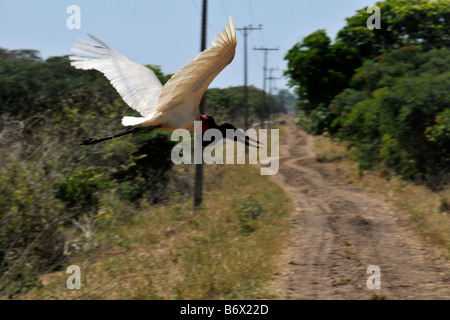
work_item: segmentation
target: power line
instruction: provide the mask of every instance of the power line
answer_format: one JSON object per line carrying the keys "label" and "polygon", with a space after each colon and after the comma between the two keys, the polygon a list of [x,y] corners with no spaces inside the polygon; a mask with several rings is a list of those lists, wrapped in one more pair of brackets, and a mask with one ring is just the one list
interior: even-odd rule
{"label": "power line", "polygon": [[272,86],[272,80],[280,79],[282,78],[277,77],[273,77],[272,74],[273,71],[276,71],[280,69],[277,67],[275,68],[267,68],[268,73],[269,71],[269,77],[268,75],[267,80],[269,80],[269,94],[271,94]]}
{"label": "power line", "polygon": [[263,109],[266,110],[267,110],[266,96],[266,85],[267,75],[266,77],[267,69],[267,56],[269,51],[276,51],[280,49],[278,48],[271,48],[260,46],[262,47],[257,48],[253,48],[253,50],[260,50],[264,52],[264,58],[263,77]]}
{"label": "power line", "polygon": [[247,37],[251,30],[262,30],[262,26],[261,24],[257,27],[253,27],[250,25],[246,26],[242,28],[236,28],[237,30],[242,31],[243,31],[244,39],[244,130],[248,130],[248,75],[248,66],[247,60],[248,62],[247,45]]}
{"label": "power line", "polygon": [[251,0],[248,0],[248,4],[250,13],[252,19],[252,23],[256,22],[255,21],[254,14],[253,15],[253,10],[251,2]]}
{"label": "power line", "polygon": [[[279,70],[278,66],[277,68],[268,68],[267,70],[269,73],[269,77],[267,77],[267,80],[269,80],[269,97],[271,103],[273,100],[272,98],[273,80],[281,79],[282,78],[272,76],[272,72],[276,70]],[[269,119],[269,123],[272,123],[272,115],[273,109],[270,102],[268,106]]]}
{"label": "power line", "polygon": [[269,51],[276,51],[280,49],[278,48],[270,48],[261,46],[261,47],[256,48],[255,46],[253,49],[254,50],[259,50],[264,51],[264,65],[263,69],[264,73],[263,78],[263,91],[267,90],[266,89],[266,80],[267,62],[267,55]]}
{"label": "power line", "polygon": [[228,18],[230,15],[228,14],[228,10],[227,10],[225,5],[223,1],[224,0],[220,0],[222,7],[225,12]]}

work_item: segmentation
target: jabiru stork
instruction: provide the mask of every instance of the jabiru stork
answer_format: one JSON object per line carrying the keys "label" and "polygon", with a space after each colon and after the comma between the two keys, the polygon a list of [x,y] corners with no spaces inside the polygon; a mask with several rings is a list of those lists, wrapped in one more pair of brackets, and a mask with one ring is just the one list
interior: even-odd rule
{"label": "jabiru stork", "polygon": [[[141,117],[126,116],[122,118],[122,126],[133,126],[129,130],[102,138],[87,138],[80,145],[88,145],[98,143],[128,134],[143,131],[150,131],[155,129],[172,131],[181,128],[189,130],[194,129],[194,121],[202,121],[202,134],[208,129],[217,129],[221,131],[224,138],[227,129],[237,130],[232,124],[224,123],[217,125],[215,121],[211,116],[201,115],[199,111],[199,104],[206,90],[215,77],[233,60],[237,43],[236,30],[232,19],[230,16],[227,26],[212,42],[212,46],[198,54],[195,59],[176,72],[163,87],[153,70],[130,60],[113,49],[95,36],[88,34],[98,44],[81,39],[72,48],[73,55],[69,57],[71,65],[77,69],[88,70],[94,69],[100,71],[106,76],[128,106],[140,113]],[[236,131],[247,145],[249,140],[258,142],[244,134]],[[208,142],[203,141],[204,147],[214,141]]]}

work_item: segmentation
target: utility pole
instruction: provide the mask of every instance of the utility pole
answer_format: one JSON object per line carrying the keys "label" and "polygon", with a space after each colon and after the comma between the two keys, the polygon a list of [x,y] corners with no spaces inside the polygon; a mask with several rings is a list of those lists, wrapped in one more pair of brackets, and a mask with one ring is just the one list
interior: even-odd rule
{"label": "utility pole", "polygon": [[276,70],[278,70],[278,68],[268,68],[267,70],[269,73],[269,77],[267,77],[267,80],[269,80],[269,102],[268,106],[269,118],[269,127],[272,121],[272,112],[273,110],[271,105],[272,91],[272,80],[278,79],[280,78],[274,77],[272,76],[272,72]]}
{"label": "utility pole", "polygon": [[246,26],[242,28],[237,28],[237,30],[243,31],[244,39],[244,130],[245,132],[248,128],[248,85],[247,80],[248,70],[247,63],[248,59],[247,50],[247,37],[251,30],[260,30],[262,29],[262,25],[260,23],[258,27],[252,27],[252,25]]}
{"label": "utility pole", "polygon": [[[275,80],[275,81],[283,78],[279,77],[269,77],[268,80]],[[274,85],[272,85],[274,86],[270,88],[270,91],[273,87],[274,90],[277,90],[276,84]],[[283,96],[282,98],[281,96],[282,100],[281,102],[280,102],[283,107],[284,105]],[[280,108],[283,109],[284,109],[284,107]],[[269,94],[272,95],[272,93]]]}
{"label": "utility pole", "polygon": [[[201,164],[195,164],[195,180],[194,201],[194,205],[193,203],[194,211],[202,202],[203,180],[203,151],[201,154]],[[206,37],[207,15],[207,0],[203,0],[202,10],[201,33],[201,43],[200,52],[206,49]],[[199,107],[200,114],[205,114],[205,94],[201,100]]]}
{"label": "utility pole", "polygon": [[269,51],[276,51],[280,49],[278,48],[279,47],[275,48],[262,47],[262,46],[258,48],[253,48],[253,50],[262,50],[264,53],[264,58],[263,77],[263,106],[264,110],[267,110],[266,99],[266,81],[267,75],[266,77],[267,67],[267,55]]}

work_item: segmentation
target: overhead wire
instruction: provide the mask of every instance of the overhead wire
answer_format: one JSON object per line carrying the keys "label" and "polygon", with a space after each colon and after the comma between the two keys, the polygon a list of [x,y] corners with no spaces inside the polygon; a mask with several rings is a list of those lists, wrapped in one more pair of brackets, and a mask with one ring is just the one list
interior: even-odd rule
{"label": "overhead wire", "polygon": [[222,1],[224,0],[220,0],[221,5],[227,17],[228,17],[230,16],[224,2]]}
{"label": "overhead wire", "polygon": [[[253,8],[252,4],[252,0],[247,0],[248,5],[250,14],[252,20],[252,24],[255,24],[255,17]],[[264,46],[266,46],[266,41],[264,32],[264,28],[260,31],[263,31],[259,34],[261,34],[262,44]]]}
{"label": "overhead wire", "polygon": [[249,0],[247,1],[248,5],[250,14],[252,21],[251,20],[252,24],[255,24],[255,20],[253,12],[252,3],[251,5],[251,0]]}
{"label": "overhead wire", "polygon": [[[217,28],[208,22],[207,23],[207,27],[212,30],[214,34],[216,34],[221,32],[221,29],[219,28]],[[196,11],[199,15],[201,18],[202,14],[200,9],[195,1],[196,0],[191,0],[191,2],[193,5]]]}

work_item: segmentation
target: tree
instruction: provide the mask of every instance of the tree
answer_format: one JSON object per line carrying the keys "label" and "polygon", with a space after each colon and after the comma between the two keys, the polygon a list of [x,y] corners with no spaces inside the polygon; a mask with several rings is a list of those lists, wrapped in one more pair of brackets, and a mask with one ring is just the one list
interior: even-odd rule
{"label": "tree", "polygon": [[381,9],[382,23],[381,29],[369,30],[366,26],[366,22],[368,15],[365,8],[357,11],[356,15],[346,19],[348,24],[338,32],[336,41],[342,41],[357,50],[360,59],[373,58],[384,52],[404,46],[419,45],[425,50],[436,48],[447,47],[450,45],[450,2],[446,0],[429,1],[427,0],[388,0],[375,3]]}
{"label": "tree", "polygon": [[[210,114],[214,114],[214,118],[219,121],[223,121],[235,123],[237,127],[244,128],[244,119],[243,115],[244,111],[243,104],[243,90],[242,86],[235,86],[237,87],[222,88],[212,88],[207,90],[208,102],[207,109]],[[256,121],[260,121],[263,119],[267,119],[266,110],[263,109],[262,98],[262,90],[249,85],[248,90],[248,109],[249,123]]]}
{"label": "tree", "polygon": [[448,120],[450,100],[450,50],[445,48],[424,53],[417,47],[404,47],[393,51],[376,60],[367,60],[352,79],[353,87],[345,90],[335,97],[329,109],[336,115],[332,126],[336,136],[351,143],[358,150],[358,158],[361,169],[368,169],[381,164],[394,170],[406,178],[424,180],[435,188],[447,180],[450,167],[450,124]]}
{"label": "tree", "polygon": [[335,120],[335,116],[329,109],[330,102],[339,92],[349,87],[353,75],[365,60],[372,59],[404,46],[419,46],[423,52],[435,48],[446,47],[450,45],[450,1],[406,0],[387,0],[376,4],[380,7],[382,16],[381,29],[367,29],[366,22],[369,15],[364,8],[357,11],[355,15],[346,19],[348,24],[338,32],[335,42],[331,44],[331,39],[327,36],[324,30],[319,30],[304,38],[302,42],[297,43],[288,52],[285,57],[288,62],[288,69],[285,73],[289,78],[289,85],[293,87],[298,96],[297,107],[309,120],[309,131],[317,134],[334,129],[330,124]]}
{"label": "tree", "polygon": [[329,126],[333,120],[332,114],[327,111],[327,108],[334,96],[346,88],[355,68],[357,67],[358,62],[355,51],[342,42],[331,44],[331,39],[326,35],[325,30],[319,30],[304,38],[302,42],[296,44],[293,48],[289,50],[285,57],[288,62],[288,70],[284,72],[289,78],[289,86],[295,87],[295,91],[298,95],[297,106],[299,110],[305,113],[311,120],[310,132],[315,133],[319,133]]}

